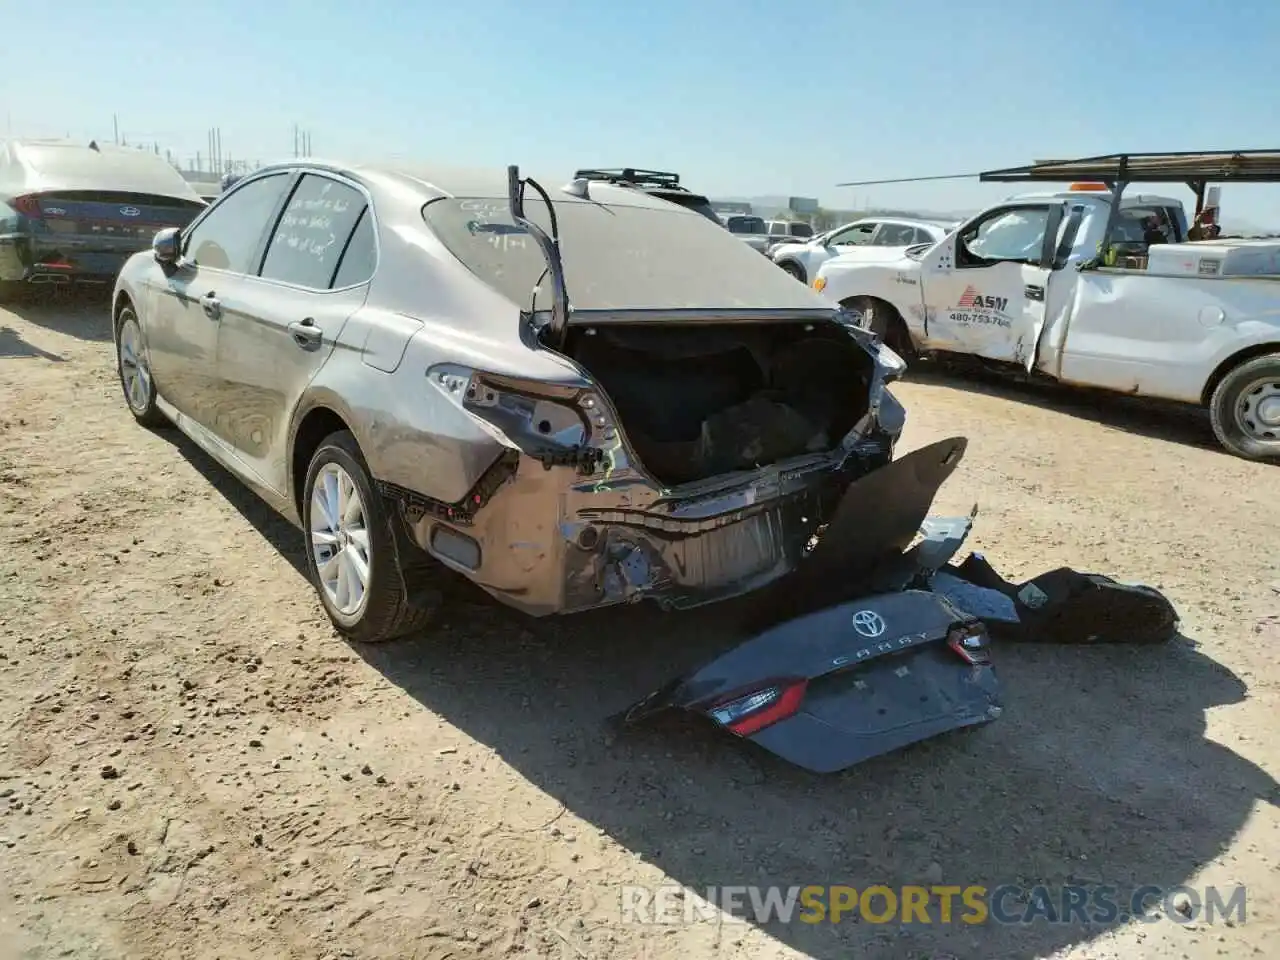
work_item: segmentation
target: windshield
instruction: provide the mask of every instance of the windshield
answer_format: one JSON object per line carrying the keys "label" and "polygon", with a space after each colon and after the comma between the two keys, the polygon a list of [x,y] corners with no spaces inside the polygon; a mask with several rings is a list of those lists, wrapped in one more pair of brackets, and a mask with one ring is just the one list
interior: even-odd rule
{"label": "windshield", "polygon": [[[798,283],[760,254],[699,214],[645,197],[634,203],[599,203],[566,197],[555,201],[566,284],[572,307],[581,310],[746,309],[823,309],[829,306],[817,293]],[[551,309],[552,289],[542,254],[533,238],[513,222],[506,198],[442,198],[424,205],[423,217],[442,242],[473,274],[524,309]],[[532,195],[525,200],[525,216],[549,232],[551,226],[544,201]]]}
{"label": "windshield", "polygon": [[761,217],[735,215],[727,218],[726,225],[731,233],[738,234],[767,234],[766,222]]}

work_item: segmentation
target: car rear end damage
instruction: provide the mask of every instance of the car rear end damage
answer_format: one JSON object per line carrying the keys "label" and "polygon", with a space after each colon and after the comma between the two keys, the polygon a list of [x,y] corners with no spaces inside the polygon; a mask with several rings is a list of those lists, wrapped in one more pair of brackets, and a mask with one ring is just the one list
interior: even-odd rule
{"label": "car rear end damage", "polygon": [[[507,197],[445,197],[427,201],[420,213],[434,236],[480,283],[476,293],[530,305],[513,316],[508,335],[482,343],[422,321],[398,350],[397,370],[425,369],[428,394],[404,409],[402,395],[366,405],[382,432],[369,443],[384,490],[396,499],[417,545],[508,604],[540,617],[650,598],[671,609],[690,607],[757,589],[792,571],[850,482],[890,460],[905,414],[886,387],[903,369],[902,361],[842,312],[766,265],[703,218],[633,190],[601,183],[570,185],[553,203],[542,189],[540,211],[525,208],[524,183],[512,169]],[[704,243],[709,272],[692,271],[670,240]],[[495,324],[486,305],[467,330]]]}
{"label": "car rear end damage", "polygon": [[[760,367],[743,382],[710,374],[682,389],[685,370],[676,364],[680,377],[648,381],[641,361],[637,380],[625,381],[626,364],[609,367],[621,380],[626,406],[584,365],[577,385],[522,380],[449,364],[429,370],[428,383],[451,408],[492,437],[493,458],[466,494],[451,502],[435,502],[398,487],[388,487],[419,545],[505,602],[534,615],[565,613],[648,598],[670,608],[691,607],[758,589],[793,570],[851,482],[889,461],[905,417],[886,386],[902,367],[862,332],[834,322],[818,336],[818,324],[741,326],[764,345],[789,342],[803,353],[817,345],[839,364],[820,385],[836,402],[823,408],[797,384],[795,393],[757,394]],[[751,350],[741,347],[739,334],[708,327],[695,330],[714,358],[735,355],[750,370]],[[644,382],[655,385],[648,408],[644,404]],[[678,345],[678,330],[666,330],[662,339]],[[646,427],[633,433],[632,419]],[[616,362],[612,346],[603,355]]]}

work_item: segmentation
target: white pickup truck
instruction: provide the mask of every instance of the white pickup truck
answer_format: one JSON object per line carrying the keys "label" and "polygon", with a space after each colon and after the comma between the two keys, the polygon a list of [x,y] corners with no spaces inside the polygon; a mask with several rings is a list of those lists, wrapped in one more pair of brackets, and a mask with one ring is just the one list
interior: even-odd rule
{"label": "white pickup truck", "polygon": [[837,256],[822,265],[812,286],[855,312],[898,353],[962,354],[1006,363],[1062,382],[1206,406],[1219,443],[1234,454],[1253,460],[1280,460],[1280,248],[1275,241],[1218,241],[1185,243],[1186,217],[1180,202],[1172,198],[1124,195],[1108,237],[1111,192],[1076,189],[1012,198],[971,217],[939,243],[909,248],[896,260],[869,263]]}

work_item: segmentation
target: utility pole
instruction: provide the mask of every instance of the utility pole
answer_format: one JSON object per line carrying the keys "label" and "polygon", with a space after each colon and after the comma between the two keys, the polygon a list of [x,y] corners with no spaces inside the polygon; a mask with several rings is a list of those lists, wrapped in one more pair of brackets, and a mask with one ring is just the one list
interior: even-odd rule
{"label": "utility pole", "polygon": [[120,139],[119,127],[117,114],[113,114],[114,141],[117,146],[120,145],[121,140]]}

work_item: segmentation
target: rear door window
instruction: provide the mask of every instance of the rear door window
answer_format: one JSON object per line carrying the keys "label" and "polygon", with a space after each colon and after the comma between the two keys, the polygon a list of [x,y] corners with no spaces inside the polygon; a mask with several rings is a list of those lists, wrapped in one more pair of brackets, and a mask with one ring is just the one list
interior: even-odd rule
{"label": "rear door window", "polygon": [[360,216],[341,259],[332,283],[334,290],[366,282],[372,278],[376,266],[377,254],[376,240],[372,212],[367,206]]}
{"label": "rear door window", "polygon": [[223,198],[186,236],[183,248],[184,256],[198,266],[249,274],[256,273],[257,259],[261,243],[290,180],[287,171],[244,182]]}
{"label": "rear door window", "polygon": [[322,175],[308,173],[300,179],[282,213],[268,245],[261,272],[263,278],[315,289],[329,289],[337,271],[343,253],[367,206],[364,194],[354,187]]}

